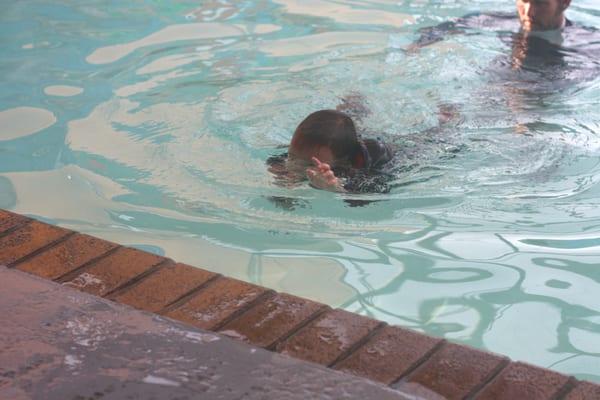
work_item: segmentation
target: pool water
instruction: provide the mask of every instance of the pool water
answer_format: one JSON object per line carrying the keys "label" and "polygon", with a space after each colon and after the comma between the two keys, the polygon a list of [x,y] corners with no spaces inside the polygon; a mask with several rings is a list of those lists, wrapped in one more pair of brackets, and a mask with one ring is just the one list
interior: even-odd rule
{"label": "pool water", "polygon": [[[415,52],[406,51],[421,29],[474,11],[513,11],[514,0],[355,0],[186,1],[78,2],[33,0],[3,4],[0,19],[0,207],[276,289],[495,352],[589,380],[600,381],[600,83],[598,62],[573,53],[568,63],[582,66],[571,76],[539,83],[540,73],[512,68],[505,37],[487,29],[452,36]],[[305,184],[292,188],[278,187],[264,165],[267,158],[282,152],[298,123],[313,110],[335,107],[345,95],[361,97],[371,112],[358,124],[365,135],[380,136],[404,148],[389,194],[348,195],[318,191]],[[577,0],[568,11],[569,18],[582,25],[600,27],[600,8],[595,0]],[[438,128],[438,110],[450,105],[457,117]]]}

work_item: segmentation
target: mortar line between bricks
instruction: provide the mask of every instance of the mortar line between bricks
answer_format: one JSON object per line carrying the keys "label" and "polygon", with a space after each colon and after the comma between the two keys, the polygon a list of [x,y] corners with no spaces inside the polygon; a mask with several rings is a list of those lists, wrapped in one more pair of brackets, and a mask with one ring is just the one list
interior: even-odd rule
{"label": "mortar line between bricks", "polygon": [[577,386],[579,382],[576,378],[572,377],[570,377],[568,381],[565,384],[556,394],[552,399],[553,400],[562,400]]}
{"label": "mortar line between bricks", "polygon": [[322,304],[321,303],[321,307],[303,321],[298,324],[283,335],[279,338],[275,339],[270,345],[265,347],[265,349],[276,352],[279,345],[287,340],[296,334],[301,330],[323,315],[332,310],[329,306]]}
{"label": "mortar line between bricks", "polygon": [[431,349],[411,366],[407,370],[391,383],[387,386],[394,388],[402,381],[411,374],[415,371],[423,366],[428,360],[432,358],[434,354],[442,350],[448,342],[444,339],[443,339]]}
{"label": "mortar line between bricks", "polygon": [[511,361],[508,357],[504,357],[497,367],[477,385],[463,398],[466,400],[468,400],[476,398],[478,394],[479,394],[488,386],[499,377],[500,374],[510,365]]}
{"label": "mortar line between bricks", "polygon": [[31,219],[26,219],[28,220],[23,221],[1,233],[0,234],[0,239],[4,237],[9,235],[15,231],[33,222],[35,220]]}
{"label": "mortar line between bricks", "polygon": [[71,237],[78,233],[74,231],[70,231],[61,237],[43,246],[20,258],[7,265],[8,268],[13,268],[20,263],[24,262],[62,243]]}
{"label": "mortar line between bricks", "polygon": [[173,310],[178,308],[187,302],[193,297],[200,292],[211,286],[217,281],[221,279],[226,279],[220,274],[216,274],[216,275],[200,285],[181,296],[164,307],[156,313],[160,315],[163,315]]}
{"label": "mortar line between bricks", "polygon": [[156,272],[164,267],[168,265],[173,265],[176,263],[174,261],[166,257],[165,259],[157,263],[152,266],[147,270],[125,282],[121,285],[111,291],[110,291],[101,297],[109,298],[122,292],[135,285],[150,275]]}
{"label": "mortar line between bricks", "polygon": [[53,280],[59,283],[63,283],[73,278],[83,271],[87,269],[92,265],[104,259],[105,258],[110,256],[116,252],[121,249],[125,247],[118,245],[111,249],[110,249],[105,252],[74,269],[65,273]]}
{"label": "mortar line between bricks", "polygon": [[268,300],[276,295],[276,291],[269,289],[255,299],[244,306],[240,308],[235,311],[229,316],[219,323],[213,326],[210,330],[216,332],[227,324],[234,320],[255,306],[263,302]]}
{"label": "mortar line between bricks", "polygon": [[352,355],[356,351],[368,342],[375,336],[383,330],[388,324],[384,322],[380,322],[379,324],[375,326],[372,330],[365,335],[341,354],[333,361],[326,366],[330,368],[335,369],[336,365],[340,363],[344,360]]}
{"label": "mortar line between bricks", "polygon": [[179,302],[183,299],[186,298],[186,299],[190,297],[198,291],[202,290],[203,288],[207,286],[215,280],[222,276],[221,274],[215,273],[214,272],[214,276],[211,277],[204,282],[197,286],[191,289],[172,301],[165,305],[161,311],[166,309]]}

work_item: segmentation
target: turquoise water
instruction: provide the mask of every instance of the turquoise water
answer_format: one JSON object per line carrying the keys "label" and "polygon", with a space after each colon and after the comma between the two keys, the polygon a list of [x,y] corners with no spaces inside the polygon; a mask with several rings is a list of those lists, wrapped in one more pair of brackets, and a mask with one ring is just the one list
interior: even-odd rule
{"label": "turquoise water", "polygon": [[[174,259],[398,324],[591,380],[600,381],[600,112],[600,79],[593,73],[558,86],[536,87],[504,63],[510,49],[496,33],[483,31],[480,35],[455,35],[413,54],[403,50],[417,37],[416,30],[474,11],[512,11],[514,1],[368,0],[342,2],[317,0],[134,2],[128,3],[39,1],[5,3],[0,14],[0,206],[66,227],[166,255]],[[390,194],[351,196],[318,191],[305,185],[292,189],[277,187],[265,167],[265,160],[287,144],[296,125],[313,110],[335,107],[348,93],[361,93],[372,113],[361,122],[363,131],[414,147]],[[577,23],[600,27],[600,9],[594,0],[577,0],[567,12]],[[454,104],[460,118],[437,132],[437,111],[442,104]],[[346,200],[374,201],[354,208]],[[286,198],[276,205],[272,197]]]}

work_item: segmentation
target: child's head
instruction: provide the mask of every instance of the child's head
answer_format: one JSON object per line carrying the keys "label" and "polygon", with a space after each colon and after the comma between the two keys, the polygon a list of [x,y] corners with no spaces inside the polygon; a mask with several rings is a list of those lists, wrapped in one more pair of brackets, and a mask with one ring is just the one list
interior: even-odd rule
{"label": "child's head", "polygon": [[355,127],[351,118],[342,112],[331,110],[321,110],[311,114],[302,121],[295,130],[288,152],[291,158],[309,163],[314,156],[322,162],[335,166],[350,166],[357,154],[362,150]]}

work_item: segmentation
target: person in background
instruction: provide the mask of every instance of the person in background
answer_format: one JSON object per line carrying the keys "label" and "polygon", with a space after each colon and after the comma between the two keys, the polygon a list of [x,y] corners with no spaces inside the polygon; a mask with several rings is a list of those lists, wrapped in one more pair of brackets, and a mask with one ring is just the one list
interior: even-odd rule
{"label": "person in background", "polygon": [[563,29],[567,24],[567,20],[564,14],[572,0],[517,0],[517,10],[522,29],[525,31],[543,31]]}
{"label": "person in background", "polygon": [[484,101],[491,99],[504,99],[515,120],[515,132],[526,135],[535,130],[541,118],[539,113],[546,109],[549,99],[575,86],[595,79],[600,73],[600,31],[593,27],[584,26],[567,19],[566,12],[571,4],[571,0],[516,0],[516,13],[475,13],[431,27],[421,29],[417,40],[407,48],[407,54],[414,54],[426,47],[444,40],[451,35],[480,35],[490,31],[495,33],[508,48],[507,52],[495,58],[487,69],[487,84],[481,93],[475,93]]}
{"label": "person in background", "polygon": [[[502,40],[510,45],[512,61],[510,65],[515,69],[531,67],[539,68],[547,65],[568,64],[569,59],[575,62],[575,55],[583,55],[589,59],[597,71],[600,51],[600,35],[597,29],[579,25],[569,20],[565,14],[572,0],[516,0],[517,13],[473,13],[453,21],[448,21],[436,26],[421,29],[419,38],[406,50],[413,53],[424,47],[443,40],[450,35],[463,34],[476,35],[478,31],[496,31]],[[576,65],[573,69],[580,69],[582,65]]]}

